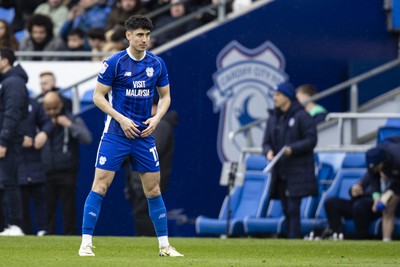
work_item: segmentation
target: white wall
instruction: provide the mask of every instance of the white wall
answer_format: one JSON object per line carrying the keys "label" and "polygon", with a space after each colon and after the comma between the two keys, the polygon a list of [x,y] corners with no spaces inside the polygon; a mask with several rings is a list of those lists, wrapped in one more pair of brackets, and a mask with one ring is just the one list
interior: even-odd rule
{"label": "white wall", "polygon": [[[40,93],[40,88],[39,77],[40,73],[46,71],[50,71],[54,73],[56,77],[57,81],[57,87],[63,88],[67,88],[75,83],[97,74],[101,66],[101,62],[81,61],[59,61],[55,62],[49,61],[21,61],[19,62],[27,73],[29,78],[27,86],[29,90],[33,91],[33,95],[36,95]],[[94,88],[97,76],[87,82],[83,83],[79,88],[79,93],[81,97],[86,90]]]}

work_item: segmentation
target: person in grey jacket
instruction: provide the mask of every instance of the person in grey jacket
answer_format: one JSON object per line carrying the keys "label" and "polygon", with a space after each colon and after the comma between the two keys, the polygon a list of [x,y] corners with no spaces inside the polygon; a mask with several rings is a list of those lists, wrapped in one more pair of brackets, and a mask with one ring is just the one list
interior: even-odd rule
{"label": "person in grey jacket", "polygon": [[[68,50],[66,45],[63,40],[59,37],[53,34],[53,23],[50,17],[45,15],[37,14],[33,14],[29,19],[27,23],[28,33],[21,42],[20,47],[20,51],[30,51],[34,52],[39,51],[64,51]],[[24,60],[42,61],[58,60],[63,57],[45,56],[23,56],[19,59]]]}
{"label": "person in grey jacket", "polygon": [[316,178],[314,172],[314,163],[313,150],[317,143],[317,135],[316,126],[311,116],[305,111],[303,107],[296,99],[295,89],[292,84],[288,82],[278,84],[273,96],[275,108],[268,119],[263,142],[263,150],[268,160],[271,161],[285,145],[286,147],[282,156],[273,168],[270,189],[270,197],[274,199],[280,199],[282,204],[286,221],[286,232],[288,238],[300,238],[300,207],[302,197],[313,195],[318,196],[318,190]]}
{"label": "person in grey jacket", "polygon": [[25,131],[22,121],[28,116],[28,92],[26,86],[29,77],[20,65],[13,66],[16,59],[13,51],[8,48],[0,48],[0,79],[1,83],[0,88],[0,181],[4,188],[4,208],[8,226],[4,231],[0,233],[1,236],[20,236],[25,234],[21,231],[22,217],[22,213],[20,193],[18,185],[17,172],[17,158],[21,151],[23,138]]}
{"label": "person in grey jacket", "polygon": [[48,235],[55,234],[57,207],[57,201],[60,200],[62,209],[63,225],[63,231],[64,235],[76,235],[76,192],[77,176],[79,161],[79,143],[88,144],[92,141],[92,136],[90,132],[82,119],[73,115],[64,109],[62,100],[57,92],[49,92],[44,96],[43,105],[46,113],[50,118],[53,124],[53,129],[49,136],[42,150],[42,158],[46,173],[47,202],[48,222]]}

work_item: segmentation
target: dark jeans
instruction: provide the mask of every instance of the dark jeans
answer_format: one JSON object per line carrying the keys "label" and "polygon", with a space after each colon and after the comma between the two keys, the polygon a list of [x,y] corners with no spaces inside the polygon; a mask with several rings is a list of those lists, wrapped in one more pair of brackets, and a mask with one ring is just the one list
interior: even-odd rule
{"label": "dark jeans", "polygon": [[11,144],[7,146],[6,156],[0,159],[0,176],[1,182],[4,187],[3,193],[4,215],[7,220],[9,225],[14,225],[21,226],[22,222],[22,208],[20,192],[17,175],[17,159],[22,148],[21,144]]}
{"label": "dark jeans", "polygon": [[54,235],[56,231],[57,207],[58,201],[60,201],[62,213],[63,235],[76,235],[76,212],[76,175],[77,175],[76,171],[63,171],[59,173],[47,174],[46,176],[47,178],[46,187],[48,223],[48,235]]}
{"label": "dark jeans", "polygon": [[372,210],[373,203],[373,199],[369,196],[370,197],[361,197],[354,200],[347,200],[339,198],[330,198],[325,201],[324,205],[329,226],[332,230],[332,232],[341,233],[343,232],[342,218],[348,220],[353,219],[354,221],[356,233],[356,238],[361,239],[365,239],[369,237],[369,228],[372,221],[377,218],[381,217],[381,213],[374,213]]}
{"label": "dark jeans", "polygon": [[33,234],[31,217],[30,210],[30,204],[33,200],[38,231],[42,230],[47,231],[47,221],[46,192],[46,188],[44,183],[36,184],[24,185],[20,187],[21,191],[22,202],[23,210],[23,229],[25,234]]}
{"label": "dark jeans", "polygon": [[285,217],[286,228],[287,238],[293,239],[302,237],[301,236],[300,210],[302,197],[294,197],[286,196],[286,185],[284,181],[278,180],[278,186],[279,194]]}

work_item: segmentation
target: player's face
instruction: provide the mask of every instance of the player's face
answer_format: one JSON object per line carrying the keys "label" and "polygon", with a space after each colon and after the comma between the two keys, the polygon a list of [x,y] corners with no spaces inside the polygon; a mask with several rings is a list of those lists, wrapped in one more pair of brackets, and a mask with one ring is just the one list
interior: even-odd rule
{"label": "player's face", "polygon": [[126,38],[128,39],[130,47],[134,50],[138,52],[142,52],[146,50],[149,44],[150,40],[150,32],[149,30],[141,29],[137,29],[135,30],[126,32]]}

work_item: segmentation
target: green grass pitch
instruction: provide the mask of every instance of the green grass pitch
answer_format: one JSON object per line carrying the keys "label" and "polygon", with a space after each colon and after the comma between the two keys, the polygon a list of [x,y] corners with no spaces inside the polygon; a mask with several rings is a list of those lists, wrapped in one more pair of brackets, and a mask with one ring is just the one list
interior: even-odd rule
{"label": "green grass pitch", "polygon": [[231,238],[227,239],[209,238],[170,238],[170,243],[186,256],[175,258],[158,257],[158,244],[156,238],[123,237],[93,237],[96,257],[79,257],[77,254],[80,243],[80,237],[48,236],[41,237],[27,236],[25,237],[0,237],[0,266],[103,266],[192,266],[234,267],[245,266],[383,266],[400,266],[400,242],[364,241],[316,241],[246,238]]}

